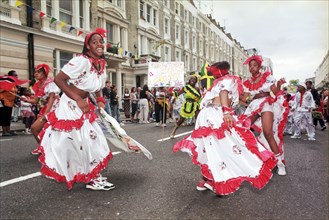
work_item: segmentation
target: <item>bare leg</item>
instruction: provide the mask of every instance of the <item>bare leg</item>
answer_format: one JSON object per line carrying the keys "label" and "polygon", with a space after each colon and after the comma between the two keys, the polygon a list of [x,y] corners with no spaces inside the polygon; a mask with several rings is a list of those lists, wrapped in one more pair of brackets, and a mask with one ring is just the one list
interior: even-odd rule
{"label": "bare leg", "polygon": [[35,138],[38,144],[40,143],[40,138],[39,140],[38,135],[44,126],[44,125],[46,122],[46,120],[44,116],[39,117],[34,123],[33,123],[31,127],[31,131]]}
{"label": "bare leg", "polygon": [[275,155],[279,154],[279,151],[278,146],[274,138],[273,131],[273,113],[271,112],[263,112],[261,115],[262,127],[264,135],[266,139],[269,144],[272,151]]}
{"label": "bare leg", "polygon": [[185,120],[185,118],[184,118],[180,116],[180,117],[170,136],[170,138],[172,138],[173,140],[176,131],[181,125]]}

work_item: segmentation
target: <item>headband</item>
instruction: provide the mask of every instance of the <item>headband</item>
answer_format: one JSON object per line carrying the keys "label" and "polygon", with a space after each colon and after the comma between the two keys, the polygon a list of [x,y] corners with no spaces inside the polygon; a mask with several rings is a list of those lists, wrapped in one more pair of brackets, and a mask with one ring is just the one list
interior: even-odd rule
{"label": "headband", "polygon": [[253,60],[255,60],[259,65],[260,67],[262,64],[263,60],[261,56],[257,55],[254,55],[250,57],[242,64],[246,65],[250,65],[248,64]]}
{"label": "headband", "polygon": [[91,36],[95,35],[93,34],[98,34],[102,37],[105,38],[106,36],[106,30],[102,28],[98,28],[93,32],[91,32],[86,35],[84,44],[86,45],[84,46],[87,46],[89,39],[90,41]]}
{"label": "headband", "polygon": [[35,65],[35,70],[38,71],[41,69],[44,69],[46,76],[48,76],[50,69],[49,65],[45,64],[40,64],[36,66]]}
{"label": "headband", "polygon": [[221,77],[228,74],[228,70],[225,69],[221,70],[219,69],[214,65],[211,66],[206,68],[208,72],[211,72],[214,77],[217,78]]}

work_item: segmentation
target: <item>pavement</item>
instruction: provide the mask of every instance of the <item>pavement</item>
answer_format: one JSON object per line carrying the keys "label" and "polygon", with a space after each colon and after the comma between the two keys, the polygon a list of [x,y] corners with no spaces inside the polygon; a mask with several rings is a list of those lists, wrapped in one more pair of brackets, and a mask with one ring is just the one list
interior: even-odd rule
{"label": "pavement", "polygon": [[[117,187],[113,190],[107,191],[94,191],[87,189],[84,184],[79,183],[75,184],[72,190],[67,190],[65,185],[41,176],[39,158],[29,153],[36,147],[36,142],[32,135],[18,135],[14,137],[0,137],[0,189],[1,193],[0,202],[0,219],[119,219],[195,219],[264,220],[280,219],[287,220],[328,220],[329,215],[328,204],[329,188],[328,184],[329,158],[328,130],[322,132],[317,126],[316,133],[316,141],[307,141],[304,133],[301,139],[291,139],[288,135],[284,137],[285,141],[285,154],[287,169],[287,176],[274,175],[266,186],[261,190],[255,189],[246,181],[236,193],[220,197],[208,190],[200,192],[195,189],[200,177],[200,168],[195,166],[188,155],[182,152],[172,153],[172,146],[191,132],[193,126],[180,127],[176,134],[180,136],[173,139],[169,137],[175,123],[167,123],[167,128],[155,127],[155,123],[143,124],[133,124],[125,121],[124,129],[129,135],[148,149],[153,154],[153,160],[149,160],[141,154],[135,153],[128,154],[109,144],[114,156],[107,167],[101,174]],[[12,129],[22,127],[22,123],[14,123]]]}
{"label": "pavement", "polygon": [[[13,131],[17,133],[19,133],[25,131],[25,124],[23,124],[22,120],[17,121],[19,122],[11,122],[10,129],[11,127],[11,131]],[[0,125],[0,131],[2,134],[2,128]]]}

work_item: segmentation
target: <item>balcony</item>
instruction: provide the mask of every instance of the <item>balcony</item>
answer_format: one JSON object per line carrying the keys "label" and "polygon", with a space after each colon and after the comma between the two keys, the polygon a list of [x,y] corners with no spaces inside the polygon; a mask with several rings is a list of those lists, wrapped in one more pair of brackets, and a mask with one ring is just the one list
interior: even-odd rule
{"label": "balcony", "polygon": [[116,43],[110,42],[107,43],[107,47],[106,51],[109,53],[110,53],[114,54],[119,55],[119,49],[120,43],[114,44]]}
{"label": "balcony", "polygon": [[[77,33],[78,29],[75,29],[75,28],[71,30],[72,26],[69,24],[64,24],[63,26],[61,22],[57,20],[52,22],[52,18],[46,16],[42,16],[44,17],[40,18],[41,26],[41,30],[45,32],[71,39],[76,40],[83,42],[84,40],[84,34],[82,34],[79,36],[77,36]],[[85,33],[85,30],[83,30],[83,33]]]}
{"label": "balcony", "polygon": [[122,50],[120,53],[120,43],[116,43],[116,44],[112,42],[108,42],[106,47],[106,51],[104,55],[105,55],[105,60],[106,60],[109,67],[116,67],[125,62],[128,60],[128,56],[122,56]]}
{"label": "balcony", "polygon": [[160,57],[153,54],[142,54],[139,58],[134,60],[133,66],[148,66],[148,63],[151,62],[158,62],[160,61]]}
{"label": "balcony", "polygon": [[9,5],[8,3],[2,2],[0,5],[0,19],[1,21],[5,21],[14,24],[21,25],[21,21],[19,19],[20,9],[16,7]]}

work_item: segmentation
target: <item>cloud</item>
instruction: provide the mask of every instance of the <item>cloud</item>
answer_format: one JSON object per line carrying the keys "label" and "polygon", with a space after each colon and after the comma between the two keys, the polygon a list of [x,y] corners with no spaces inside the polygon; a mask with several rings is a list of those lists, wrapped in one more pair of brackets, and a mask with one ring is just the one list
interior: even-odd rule
{"label": "cloud", "polygon": [[328,51],[328,25],[328,1],[224,1],[215,0],[211,1],[202,1],[202,5],[206,11],[205,13],[209,13],[213,9],[212,15],[222,26],[225,24],[226,30],[246,48],[257,48],[262,56],[271,58],[274,66],[275,76],[286,76],[287,80],[294,79],[300,79],[302,82],[306,78],[312,77]]}

